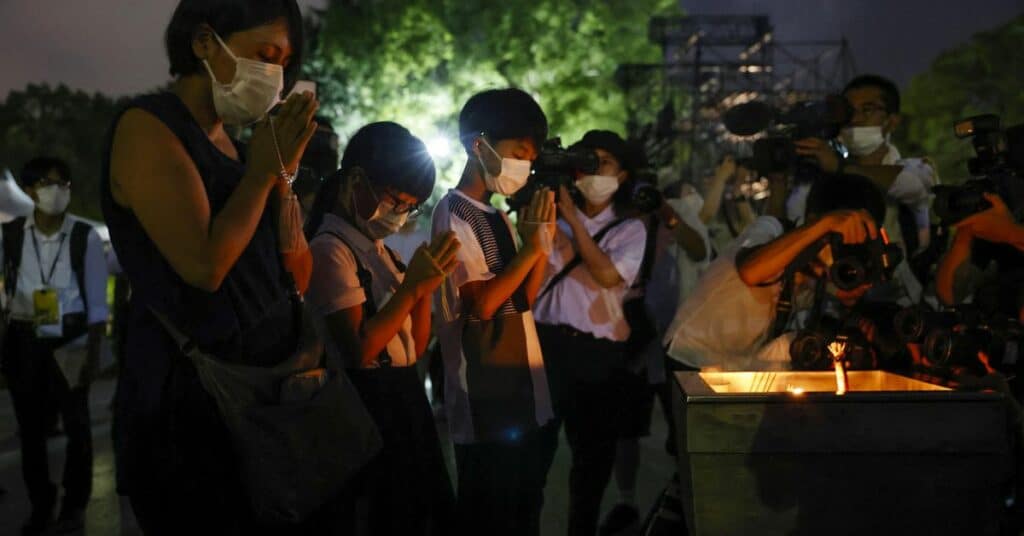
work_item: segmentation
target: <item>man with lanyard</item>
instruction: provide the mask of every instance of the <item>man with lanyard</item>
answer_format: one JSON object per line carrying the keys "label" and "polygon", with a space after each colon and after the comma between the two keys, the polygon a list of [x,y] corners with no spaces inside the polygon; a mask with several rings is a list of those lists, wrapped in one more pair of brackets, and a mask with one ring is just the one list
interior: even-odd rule
{"label": "man with lanyard", "polygon": [[[4,224],[0,239],[3,244],[1,256],[9,308],[0,366],[7,379],[20,432],[23,473],[33,510],[22,534],[40,534],[50,529],[57,500],[57,488],[50,480],[46,442],[55,415],[59,412],[68,438],[63,483],[65,490],[57,531],[66,532],[81,529],[91,492],[92,472],[92,451],[88,396],[89,387],[97,370],[100,346],[107,320],[106,288],[107,270],[101,239],[90,225],[66,214],[71,194],[71,177],[67,164],[56,158],[37,158],[26,164],[20,178],[23,188],[36,204],[33,215]],[[58,365],[55,350],[80,347],[85,339],[84,360],[80,367]]]}
{"label": "man with lanyard", "polygon": [[[832,174],[850,173],[867,177],[887,195],[887,207],[884,225],[891,240],[903,246],[905,259],[910,259],[927,248],[930,242],[929,200],[931,187],[938,182],[934,167],[924,158],[903,158],[889,139],[901,122],[899,90],[893,82],[877,75],[861,75],[849,82],[842,93],[853,111],[850,122],[842,131],[840,139],[849,151],[850,157],[844,160],[825,140],[812,138],[796,141],[797,154],[813,157],[824,172]],[[920,301],[922,285],[911,271],[906,261],[897,268],[896,277],[913,303]],[[799,210],[798,220],[802,220],[803,211]],[[799,189],[793,196],[800,196]]]}

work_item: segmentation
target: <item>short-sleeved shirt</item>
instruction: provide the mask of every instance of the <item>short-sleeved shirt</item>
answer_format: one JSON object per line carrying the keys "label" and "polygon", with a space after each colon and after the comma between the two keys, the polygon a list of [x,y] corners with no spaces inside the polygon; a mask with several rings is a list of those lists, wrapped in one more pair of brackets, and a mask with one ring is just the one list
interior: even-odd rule
{"label": "short-sleeved shirt", "polygon": [[459,288],[469,283],[490,280],[503,271],[516,254],[518,238],[515,230],[505,215],[489,205],[470,198],[458,190],[452,190],[438,203],[433,215],[432,236],[453,230],[461,244],[457,257],[459,265],[436,294],[435,305],[439,318],[437,331],[445,364],[446,409],[453,441],[458,444],[511,440],[550,421],[553,415],[544,364],[533,316],[522,286],[502,305],[490,320],[482,320],[462,305]]}
{"label": "short-sleeved shirt", "polygon": [[[81,290],[72,269],[70,244],[72,231],[76,222],[81,220],[69,214],[65,216],[62,226],[55,234],[47,235],[39,232],[31,215],[26,217],[16,292],[10,305],[11,318],[31,322],[34,316],[33,293],[44,288],[55,289],[62,314],[85,313],[89,325],[107,322],[108,312],[106,290],[108,274],[103,244],[95,228],[89,230],[85,252],[83,282],[87,288]],[[60,326],[54,326],[52,334],[46,332],[50,327],[44,326],[39,329],[44,336],[60,336]],[[3,265],[3,253],[0,249],[0,265]],[[83,301],[83,295],[89,299]]]}
{"label": "short-sleeved shirt", "polygon": [[[572,228],[562,219],[557,223],[562,232],[557,235],[548,259],[547,279],[541,288],[546,292],[535,304],[537,322],[555,325],[566,325],[597,338],[621,342],[629,339],[630,329],[622,313],[622,303],[629,288],[637,278],[643,260],[647,233],[643,222],[634,218],[612,227],[601,239],[598,246],[610,259],[623,281],[614,287],[606,289],[597,283],[583,262],[578,265],[556,284],[548,289],[552,279],[577,255]],[[577,208],[577,215],[588,233],[593,236],[616,220],[614,209],[611,205],[591,219]]]}
{"label": "short-sleeved shirt", "polygon": [[765,244],[781,236],[785,232],[781,221],[769,216],[761,216],[749,225],[740,235],[708,268],[694,291],[681,306],[666,333],[664,342],[671,357],[693,367],[720,367],[727,370],[746,370],[759,367],[754,361],[764,343],[775,315],[775,309],[781,289],[781,283],[750,287],[740,279],[735,260],[738,250]]}
{"label": "short-sleeved shirt", "polygon": [[[325,340],[329,358],[341,363],[347,368],[362,368],[359,357],[345,349],[339,348],[327,331],[324,319],[327,315],[364,304],[367,298],[358,276],[356,259],[371,275],[373,297],[378,310],[386,304],[403,280],[403,275],[393,261],[381,240],[371,240],[348,222],[332,214],[326,214],[317,234],[310,244],[313,260],[313,271],[306,297],[313,309],[317,314],[317,324]],[[398,332],[387,344],[386,351],[391,360],[392,366],[407,366],[415,364],[416,359],[411,316],[405,319]],[[331,234],[341,235],[353,249]]]}

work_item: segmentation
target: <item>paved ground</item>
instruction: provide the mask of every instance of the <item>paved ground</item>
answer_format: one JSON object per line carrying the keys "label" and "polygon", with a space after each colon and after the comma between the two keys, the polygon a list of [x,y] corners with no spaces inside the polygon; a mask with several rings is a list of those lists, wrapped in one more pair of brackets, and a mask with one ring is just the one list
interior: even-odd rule
{"label": "paved ground", "polygon": [[[87,514],[87,535],[133,536],[140,533],[128,508],[115,493],[113,478],[113,458],[110,439],[110,419],[109,404],[114,388],[113,380],[97,382],[92,391],[91,401],[95,455],[94,478],[94,492]],[[7,494],[0,499],[0,536],[16,535],[21,524],[30,511],[21,477],[16,428],[9,396],[6,391],[0,391],[0,487],[6,488]],[[641,466],[637,494],[642,509],[649,507],[672,471],[672,462],[663,449],[666,430],[660,410],[656,408],[652,436],[642,441]],[[543,516],[544,536],[565,535],[568,498],[568,486],[569,453],[563,435],[549,479]],[[59,475],[62,467],[64,438],[56,437],[50,440],[51,474]],[[605,500],[605,511],[614,505],[616,494],[612,484]]]}

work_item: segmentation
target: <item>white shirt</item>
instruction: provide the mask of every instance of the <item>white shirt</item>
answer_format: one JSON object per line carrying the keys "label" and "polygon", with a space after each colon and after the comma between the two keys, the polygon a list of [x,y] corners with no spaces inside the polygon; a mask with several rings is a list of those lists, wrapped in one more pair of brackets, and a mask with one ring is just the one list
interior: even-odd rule
{"label": "white shirt", "polygon": [[[573,232],[568,223],[561,219],[557,222],[561,233],[557,233],[548,259],[547,278],[541,288],[547,293],[537,301],[535,315],[537,322],[554,325],[566,325],[599,338],[615,341],[626,341],[630,334],[630,328],[622,313],[622,303],[627,292],[638,276],[643,259],[647,234],[644,224],[638,219],[631,219],[617,225],[608,231],[597,245],[609,257],[623,281],[611,288],[604,288],[596,282],[583,261],[559,282],[547,290],[551,281],[577,253],[573,238]],[[587,232],[593,236],[617,218],[610,204],[605,210],[591,218],[577,208],[576,212]]]}
{"label": "white shirt", "polygon": [[[471,282],[491,280],[496,275],[488,266],[487,257],[496,255],[496,244],[482,243],[465,217],[483,214],[492,216],[499,215],[514,239],[518,242],[518,234],[506,216],[490,205],[474,200],[457,190],[451,190],[439,202],[433,213],[431,235],[436,236],[453,230],[461,244],[457,257],[459,264],[435,295],[435,310],[439,312],[437,330],[445,367],[445,402],[452,439],[457,445],[476,442],[474,415],[470,394],[471,382],[467,375],[467,360],[462,343],[465,323],[470,312],[463,310],[459,288]],[[526,340],[521,342],[527,353],[526,360],[532,384],[532,402],[536,424],[542,426],[553,418],[553,414],[543,358],[531,310],[519,311],[512,309],[505,303],[496,315],[519,315]],[[519,400],[510,400],[510,404],[523,403]],[[446,309],[452,316],[447,318]]]}
{"label": "white shirt", "polygon": [[[106,292],[108,274],[102,241],[94,228],[89,231],[86,246],[83,275],[89,306],[86,312],[81,291],[72,270],[70,245],[72,230],[76,221],[81,219],[67,214],[59,231],[49,236],[43,235],[35,226],[34,215],[28,216],[25,222],[21,258],[15,295],[9,307],[12,319],[23,321],[34,321],[33,293],[44,288],[56,289],[61,313],[65,315],[85,312],[88,325],[104,323],[109,319]],[[41,326],[40,335],[58,337],[62,335],[61,326]],[[0,248],[0,267],[3,263],[3,252]],[[37,258],[35,244],[39,247]],[[44,269],[40,270],[40,259]],[[51,266],[54,270],[50,278]]]}
{"label": "white shirt", "polygon": [[773,217],[761,216],[750,224],[731,245],[710,265],[694,291],[681,306],[666,333],[664,343],[670,356],[692,367],[719,367],[726,370],[747,370],[767,367],[756,362],[756,357],[764,343],[775,314],[775,308],[781,289],[781,283],[760,287],[750,287],[741,280],[736,267],[735,258],[738,250],[765,244],[784,234],[782,223]]}
{"label": "white shirt", "polygon": [[[317,235],[310,244],[313,261],[313,269],[306,297],[317,314],[317,327],[326,342],[328,357],[341,363],[348,368],[362,368],[359,357],[348,351],[338,348],[333,337],[329,335],[324,319],[327,315],[364,304],[366,300],[366,295],[357,275],[357,257],[362,265],[371,275],[373,297],[378,310],[384,307],[404,278],[385,249],[382,240],[373,241],[343,219],[332,214],[326,214]],[[410,315],[404,321],[396,335],[387,343],[386,350],[394,367],[412,366],[416,361],[415,346],[412,330],[412,320]],[[341,235],[355,250],[350,250],[347,245],[325,231]]]}

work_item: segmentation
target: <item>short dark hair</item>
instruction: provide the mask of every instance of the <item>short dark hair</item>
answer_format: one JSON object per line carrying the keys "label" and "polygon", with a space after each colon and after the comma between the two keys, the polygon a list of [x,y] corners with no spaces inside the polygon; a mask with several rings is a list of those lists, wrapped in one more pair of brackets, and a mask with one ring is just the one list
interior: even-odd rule
{"label": "short dark hair", "polygon": [[165,32],[165,45],[170,65],[170,74],[175,77],[198,73],[202,67],[201,61],[193,53],[192,42],[203,23],[207,24],[225,41],[233,34],[271,23],[281,17],[286,19],[289,31],[289,39],[293,52],[290,62],[284,70],[285,93],[289,92],[298,78],[302,63],[304,39],[303,22],[300,10],[295,0],[181,0],[174,12]]}
{"label": "short dark hair", "polygon": [[471,152],[474,140],[482,133],[487,135],[490,141],[495,143],[507,139],[531,138],[539,151],[548,134],[548,124],[546,116],[536,101],[528,93],[516,88],[486,90],[474,95],[468,100],[460,112],[459,121],[460,140],[467,151]]}
{"label": "short dark hair", "polygon": [[882,191],[867,178],[859,175],[845,174],[836,176],[818,178],[812,185],[806,201],[806,215],[811,216],[820,216],[836,210],[865,210],[870,214],[877,224],[881,224],[885,219],[886,207],[885,197]]}
{"label": "short dark hair", "polygon": [[896,84],[890,80],[881,76],[872,74],[865,74],[856,77],[847,84],[843,91],[844,95],[851,90],[872,87],[879,89],[888,113],[895,114],[900,112],[900,95],[899,90]]}
{"label": "short dark hair", "polygon": [[45,156],[40,156],[30,160],[23,166],[19,177],[19,181],[22,187],[30,187],[44,178],[52,171],[56,171],[61,178],[69,183],[72,180],[70,166],[63,160],[57,157]]}
{"label": "short dark hair", "polygon": [[324,215],[332,210],[343,185],[351,179],[353,169],[360,168],[369,182],[377,188],[378,196],[384,188],[389,187],[417,198],[422,201],[427,200],[432,193],[436,178],[435,165],[424,143],[403,126],[393,122],[379,122],[369,124],[359,129],[346,146],[339,170],[325,178],[314,201],[306,230],[308,236],[312,236],[321,224]]}

